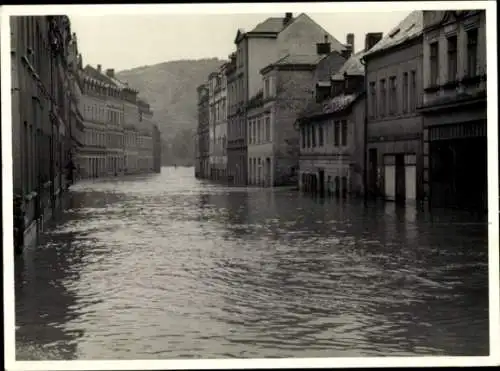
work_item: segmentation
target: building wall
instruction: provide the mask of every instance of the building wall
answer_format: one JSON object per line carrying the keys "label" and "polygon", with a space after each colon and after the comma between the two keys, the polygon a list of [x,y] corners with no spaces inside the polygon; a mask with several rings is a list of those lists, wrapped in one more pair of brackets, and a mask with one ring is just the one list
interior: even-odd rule
{"label": "building wall", "polygon": [[[314,119],[310,123],[303,125],[300,131],[300,157],[299,188],[304,189],[302,174],[318,174],[319,169],[323,169],[325,173],[324,182],[326,188],[329,176],[331,181],[334,185],[337,177],[341,183],[342,178],[346,178],[347,186],[346,192],[361,195],[364,191],[363,183],[364,155],[364,135],[365,103],[363,98],[359,98],[345,114]],[[341,138],[338,138],[338,145],[336,145],[334,124],[346,121],[347,127],[346,145],[342,144]],[[304,140],[304,130],[310,130],[310,135],[315,136],[314,140]],[[323,146],[319,140],[319,124],[323,129]],[[342,125],[338,134],[342,137]]]}
{"label": "building wall", "polygon": [[246,62],[248,65],[248,90],[245,95],[245,99],[248,99],[255,95],[262,87],[262,77],[259,71],[266,66],[274,62],[278,59],[277,52],[277,46],[276,39],[272,38],[250,38],[248,41],[248,61]]}
{"label": "building wall", "polygon": [[[61,195],[71,182],[67,177],[67,166],[70,160],[72,143],[70,133],[71,102],[66,94],[69,87],[69,71],[63,61],[69,54],[69,45],[71,38],[69,19],[65,16],[19,16],[10,18],[11,36],[12,120],[14,216],[14,243],[16,251],[35,243],[38,231],[60,205]],[[58,40],[60,47],[59,51],[53,50],[52,40]],[[49,101],[49,96],[53,96],[53,102]]]}
{"label": "building wall", "polygon": [[276,76],[277,95],[272,108],[272,118],[274,153],[274,157],[275,185],[288,184],[295,181],[293,178],[297,173],[299,165],[299,133],[294,126],[299,112],[303,110],[311,96],[311,92],[310,83],[314,74],[313,70],[302,71],[298,70],[278,70]]}
{"label": "building wall", "polygon": [[[260,104],[256,107],[252,108],[247,111],[247,131],[248,145],[247,143],[248,153],[247,166],[248,174],[247,178],[250,185],[272,186],[274,183],[274,152],[272,122],[272,106]],[[269,129],[266,129],[266,119],[269,118]],[[269,130],[269,137],[267,137],[266,130]]]}
{"label": "building wall", "polygon": [[[467,30],[471,28],[478,28],[477,51],[477,67],[476,74],[481,75],[486,74],[486,20],[485,11],[481,11],[476,15],[457,21],[453,14],[445,26],[437,28],[425,33],[423,44],[423,87],[427,88],[432,85],[431,80],[430,43],[439,42],[438,84],[440,85],[453,81],[459,81],[467,76]],[[447,37],[452,36],[457,36],[457,72],[456,76],[448,76],[448,58]],[[456,95],[456,89],[449,90],[439,90],[436,92],[431,92],[424,95],[424,103],[429,103],[433,100],[443,98],[448,95]],[[445,11],[434,12],[439,19],[444,15]],[[427,27],[432,26],[432,20],[427,20]],[[428,18],[428,12],[424,12],[424,17]]]}
{"label": "building wall", "polygon": [[123,112],[122,123],[124,130],[124,167],[127,173],[131,174],[139,172],[139,131],[140,127],[139,122],[139,113],[137,105],[131,102],[123,101]]}
{"label": "building wall", "polygon": [[[384,195],[385,190],[384,175],[384,155],[403,153],[416,155],[417,199],[423,199],[423,159],[422,155],[423,145],[423,120],[417,109],[422,103],[422,57],[423,51],[421,38],[420,38],[394,51],[389,51],[377,57],[369,58],[366,64],[368,111],[367,134],[367,156],[370,149],[377,149],[378,174],[374,174],[369,168],[369,177],[375,177],[379,180],[376,188],[371,183],[369,188],[372,193]],[[393,95],[390,91],[390,80],[391,76],[396,76],[396,90]],[[381,79],[386,79],[386,99],[382,100]],[[406,94],[404,88],[404,73],[408,73],[408,89]],[[390,113],[390,102],[396,102],[394,110]],[[376,85],[376,95],[373,94],[372,83]]]}

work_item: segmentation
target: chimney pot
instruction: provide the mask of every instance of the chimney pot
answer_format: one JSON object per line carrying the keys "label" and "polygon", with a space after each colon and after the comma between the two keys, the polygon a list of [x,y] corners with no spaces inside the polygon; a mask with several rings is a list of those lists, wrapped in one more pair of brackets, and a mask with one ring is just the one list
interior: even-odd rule
{"label": "chimney pot", "polygon": [[102,71],[102,67],[101,64],[98,64],[97,67],[98,72],[101,72]]}
{"label": "chimney pot", "polygon": [[289,12],[285,13],[285,18],[283,20],[283,25],[285,26],[291,21],[293,17],[293,13]]}
{"label": "chimney pot", "polygon": [[109,77],[114,78],[114,69],[107,69],[106,71],[106,75]]}
{"label": "chimney pot", "polygon": [[354,46],[355,41],[355,37],[353,33],[348,33],[346,36],[346,43],[352,47],[352,51],[356,50],[355,49],[355,44]]}

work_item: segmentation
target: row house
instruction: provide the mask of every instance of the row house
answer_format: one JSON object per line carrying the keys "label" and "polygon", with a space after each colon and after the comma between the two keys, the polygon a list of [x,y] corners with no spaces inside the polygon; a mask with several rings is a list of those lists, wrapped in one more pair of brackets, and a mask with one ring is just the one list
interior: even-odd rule
{"label": "row house", "polygon": [[429,203],[433,207],[487,208],[487,128],[486,93],[486,20],[485,10],[462,10],[458,11],[423,11],[423,84],[424,94],[419,111],[423,116],[423,180],[424,192]]}
{"label": "row house", "polygon": [[138,131],[138,168],[140,172],[153,172],[153,130],[154,126],[153,117],[153,113],[149,104],[142,100],[138,100],[139,120]]}
{"label": "row house", "polygon": [[227,88],[226,63],[224,63],[217,72],[210,73],[208,81],[209,91],[209,119],[210,133],[209,135],[210,141],[209,145],[210,179],[215,180],[223,180],[226,178],[227,158],[226,152],[227,130]]}
{"label": "row house", "polygon": [[[347,34],[348,52],[343,53],[344,63],[325,76],[324,66],[318,65],[315,78],[315,99],[308,104],[298,117],[297,126],[300,137],[299,189],[306,192],[334,195],[346,197],[351,194],[358,195],[364,193],[364,146],[365,124],[365,99],[364,68],[361,61],[367,50],[373,46],[370,42],[366,42],[364,50],[353,55],[354,43],[354,34]],[[381,34],[369,33],[366,39],[376,41],[372,36]]]}
{"label": "row house", "polygon": [[80,74],[83,95],[80,103],[80,107],[84,121],[84,145],[80,153],[79,159],[80,167],[80,174],[82,178],[94,178],[107,176],[109,171],[108,148],[109,141],[108,124],[109,118],[121,115],[119,106],[116,114],[110,110],[109,97],[115,95],[119,95],[119,89],[101,77],[100,66],[96,69],[90,66],[86,66]]}
{"label": "row house", "polygon": [[363,57],[367,87],[367,124],[366,131],[367,179],[367,191],[369,195],[403,203],[414,203],[423,199],[423,120],[417,109],[421,102],[422,76],[423,71],[422,60],[422,35],[423,11],[414,11],[409,15],[371,48]]}
{"label": "row house", "polygon": [[67,174],[70,167],[72,141],[69,135],[70,127],[71,98],[68,92],[71,86],[68,65],[69,47],[72,37],[69,18],[65,16],[14,16],[10,18],[11,42],[12,152],[13,163],[14,223],[14,247],[18,253],[23,247],[32,245],[44,224],[60,206],[62,194],[71,182]]}
{"label": "row house", "polygon": [[198,116],[197,137],[197,141],[199,146],[198,151],[199,154],[198,159],[198,169],[199,167],[198,177],[202,179],[207,179],[209,176],[209,144],[210,140],[209,135],[210,128],[209,121],[209,96],[207,84],[203,84],[197,87],[198,99]]}
{"label": "row house", "polygon": [[323,60],[328,60],[331,66],[345,60],[338,51],[330,51],[330,45],[327,41],[318,44],[316,55],[288,55],[262,69],[262,90],[250,101],[247,109],[248,121],[248,175],[250,184],[264,186],[280,186],[297,184],[297,179],[299,164],[299,134],[295,128],[296,117],[305,107],[309,101],[313,91],[310,86],[313,79],[317,65]]}
{"label": "row house", "polygon": [[339,50],[344,50],[345,46],[340,43],[324,29],[305,14],[294,17],[292,13],[286,13],[284,17],[272,17],[267,19],[248,32],[238,30],[235,39],[236,50],[228,78],[228,93],[230,104],[228,118],[228,140],[227,144],[228,162],[228,173],[236,185],[246,185],[248,181],[248,166],[247,129],[248,125],[246,108],[250,99],[256,96],[261,89],[262,85],[261,69],[289,55],[316,55],[316,42],[323,39],[326,34],[332,43],[332,49]]}

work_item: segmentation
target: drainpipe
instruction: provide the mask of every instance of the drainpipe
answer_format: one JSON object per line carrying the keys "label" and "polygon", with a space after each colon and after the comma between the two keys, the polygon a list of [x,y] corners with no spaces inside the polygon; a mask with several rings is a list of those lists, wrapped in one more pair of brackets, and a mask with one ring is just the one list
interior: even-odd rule
{"label": "drainpipe", "polygon": [[365,87],[365,107],[363,129],[364,127],[363,144],[363,189],[365,206],[368,199],[368,181],[367,176],[368,178],[367,171],[367,138],[368,140],[367,131],[367,127],[368,121],[367,117],[368,107],[368,97],[366,85],[367,85],[366,70],[366,62],[363,56],[360,60],[361,64],[365,67],[365,79],[364,83]]}

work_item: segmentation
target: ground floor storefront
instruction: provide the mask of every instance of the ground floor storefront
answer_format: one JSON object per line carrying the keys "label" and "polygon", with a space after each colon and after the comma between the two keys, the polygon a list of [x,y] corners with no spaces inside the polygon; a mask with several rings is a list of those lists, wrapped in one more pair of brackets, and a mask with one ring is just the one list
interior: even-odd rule
{"label": "ground floor storefront", "polygon": [[299,164],[299,177],[298,182],[300,191],[311,193],[328,194],[341,197],[358,196],[363,193],[363,179],[360,164],[354,164],[348,155],[309,155],[300,157]]}
{"label": "ground floor storefront", "polygon": [[422,137],[420,133],[416,133],[405,137],[384,141],[372,141],[367,144],[367,170],[366,177],[368,196],[404,204],[414,204],[420,202],[424,199],[422,176],[423,169],[422,152]]}
{"label": "ground floor storefront", "polygon": [[248,181],[247,174],[247,151],[246,147],[235,147],[227,149],[227,159],[228,163],[227,170],[228,183],[233,185],[242,186],[246,186]]}

